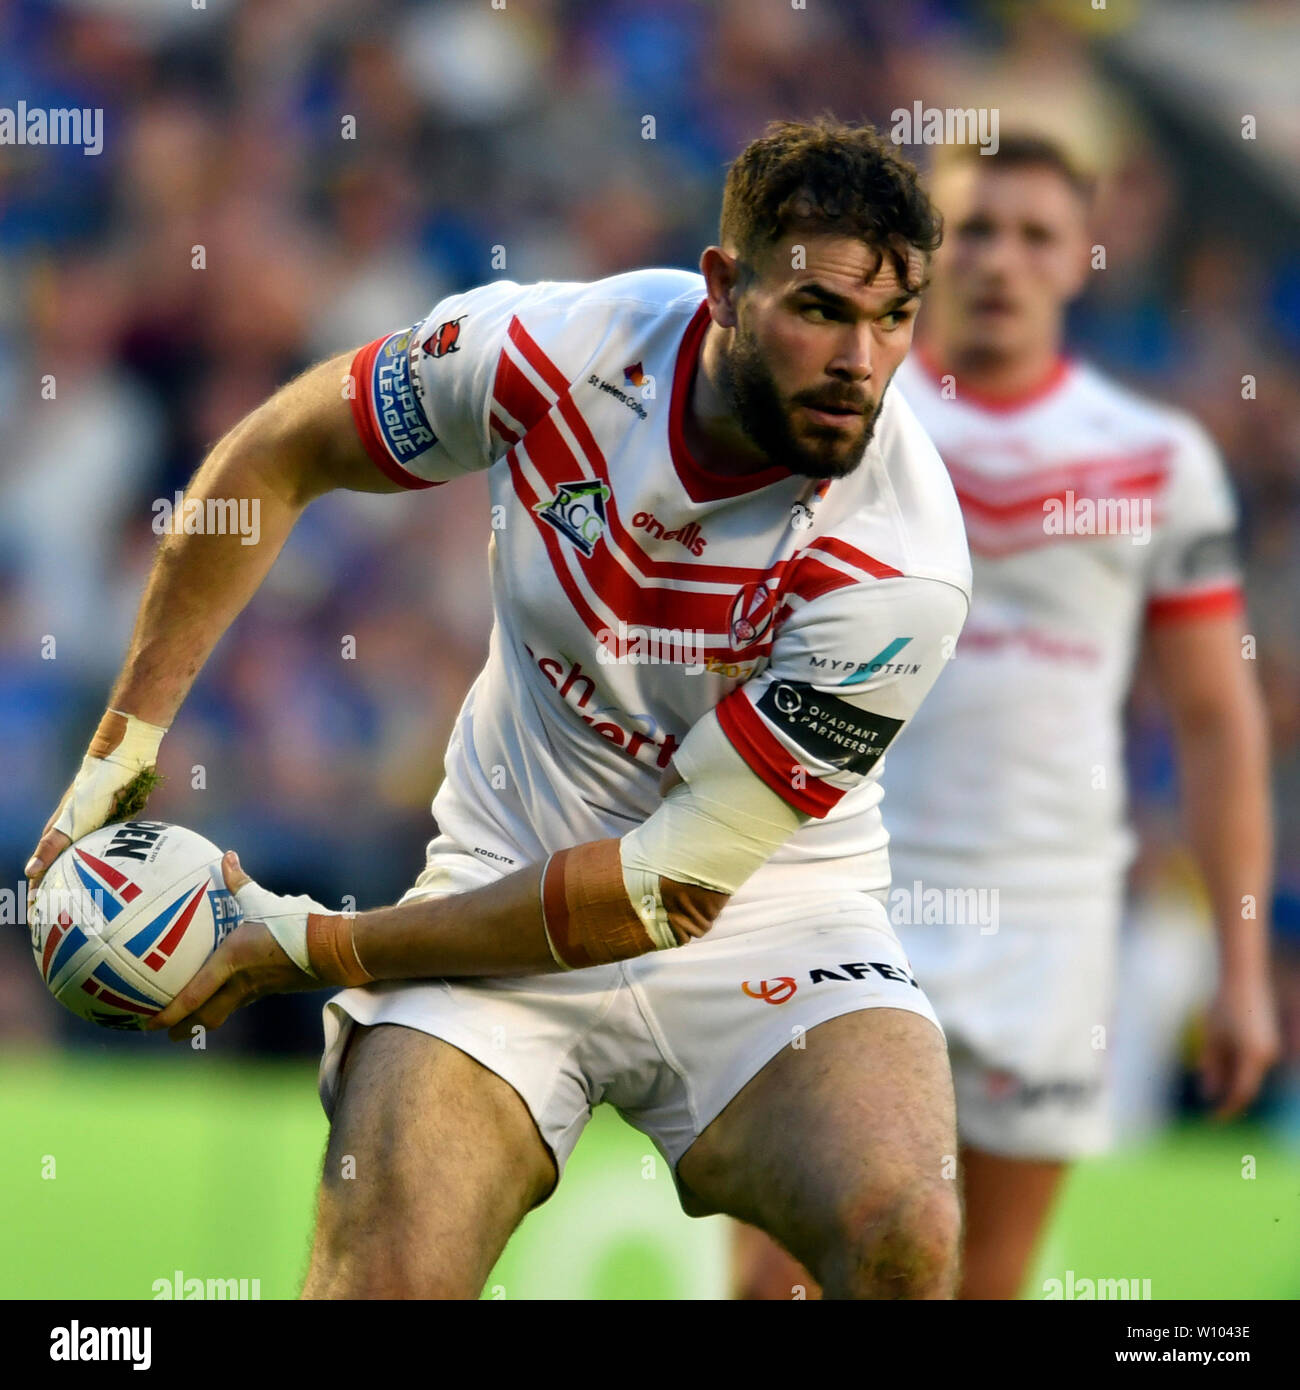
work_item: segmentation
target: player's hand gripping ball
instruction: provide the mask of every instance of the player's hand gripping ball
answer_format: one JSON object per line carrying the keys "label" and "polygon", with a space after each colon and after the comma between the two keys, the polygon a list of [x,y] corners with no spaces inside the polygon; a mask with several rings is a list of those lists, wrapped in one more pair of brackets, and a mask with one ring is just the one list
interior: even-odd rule
{"label": "player's hand gripping ball", "polygon": [[233,851],[224,856],[212,842],[182,827],[151,821],[135,821],[105,827],[84,837],[59,856],[35,892],[32,909],[32,944],[39,970],[55,997],[78,1015],[106,1027],[147,1030],[168,1027],[173,1041],[188,1037],[195,1026],[217,1027],[239,1007],[270,994],[322,988],[323,983],[309,967],[305,925],[308,914],[335,915],[311,897],[269,894],[243,872]]}
{"label": "player's hand gripping ball", "polygon": [[33,895],[30,917],[32,947],[41,975],[54,997],[79,1016],[106,1027],[135,1030],[169,1004],[241,920],[240,906],[223,879],[219,847],[191,830],[160,822],[139,820],[105,826],[80,838],[54,861]]}

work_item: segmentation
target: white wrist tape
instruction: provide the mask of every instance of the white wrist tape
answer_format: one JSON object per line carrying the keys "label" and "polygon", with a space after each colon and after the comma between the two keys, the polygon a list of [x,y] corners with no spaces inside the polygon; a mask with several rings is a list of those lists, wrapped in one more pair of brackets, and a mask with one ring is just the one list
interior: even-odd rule
{"label": "white wrist tape", "polygon": [[620,853],[627,893],[652,938],[666,946],[676,945],[659,893],[659,876],[729,894],[735,892],[809,817],[786,802],[749,768],[711,713],[693,727],[672,761],[686,782],[672,789],[657,810],[641,825],[621,838]]}
{"label": "white wrist tape", "polygon": [[308,951],[307,918],[309,914],[334,915],[331,911],[308,895],[287,896],[273,893],[251,880],[235,893],[243,918],[264,923],[276,941],[300,970],[314,978],[319,978],[311,966]]}
{"label": "white wrist tape", "polygon": [[53,827],[74,841],[106,823],[113,810],[118,795],[141,771],[155,766],[161,741],[166,729],[120,711],[107,710],[83,760],[67,799]]}

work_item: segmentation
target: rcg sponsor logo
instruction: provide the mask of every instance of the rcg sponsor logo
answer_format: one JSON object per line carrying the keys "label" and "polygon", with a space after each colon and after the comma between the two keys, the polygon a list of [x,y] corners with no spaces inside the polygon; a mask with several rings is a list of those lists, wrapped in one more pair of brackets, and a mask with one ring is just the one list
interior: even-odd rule
{"label": "rcg sponsor logo", "polygon": [[603,536],[607,518],[606,504],[611,495],[611,489],[604,483],[587,479],[560,484],[550,501],[535,504],[533,510],[585,556],[591,559],[597,544]]}

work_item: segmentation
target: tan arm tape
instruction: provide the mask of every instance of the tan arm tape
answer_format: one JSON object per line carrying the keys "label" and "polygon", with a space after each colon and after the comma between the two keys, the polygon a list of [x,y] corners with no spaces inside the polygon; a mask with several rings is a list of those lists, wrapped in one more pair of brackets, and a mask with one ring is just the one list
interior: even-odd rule
{"label": "tan arm tape", "polygon": [[636,957],[656,947],[629,899],[624,883],[619,839],[610,838],[559,851],[550,857],[541,876],[541,896],[543,921],[551,951],[557,962],[570,970]]}
{"label": "tan arm tape", "polygon": [[541,888],[543,922],[551,952],[557,963],[570,969],[605,964],[680,945],[707,932],[729,896],[654,876],[645,878],[646,897],[654,900],[637,906],[629,896],[629,880],[622,861],[622,841],[613,838],[584,844],[552,855],[542,873]]}
{"label": "tan arm tape", "polygon": [[365,985],[375,978],[365,969],[357,953],[354,934],[355,914],[322,914],[310,913],[307,917],[307,942],[308,958],[313,972],[324,984],[350,986]]}

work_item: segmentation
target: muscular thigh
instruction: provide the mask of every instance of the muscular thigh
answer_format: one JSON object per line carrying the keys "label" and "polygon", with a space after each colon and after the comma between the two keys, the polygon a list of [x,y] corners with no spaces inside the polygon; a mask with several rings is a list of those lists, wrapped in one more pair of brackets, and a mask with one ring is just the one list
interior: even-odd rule
{"label": "muscular thigh", "polygon": [[943,1038],[931,1022],[918,1014],[892,1008],[873,1008],[839,1016],[808,1031],[802,1048],[785,1047],[733,1099],[681,1159],[677,1172],[692,1214],[722,1211],[766,1230],[804,1262],[815,1265],[817,1256],[846,1224],[870,1215],[873,1204],[956,1179],[956,1135],[952,1086]]}
{"label": "muscular thigh", "polygon": [[557,1173],[527,1108],[509,1084],[451,1045],[405,1026],[358,1027],[346,1057],[322,1178],[316,1237],[304,1297],[473,1297],[478,1293],[511,1233],[526,1212],[552,1188]]}

